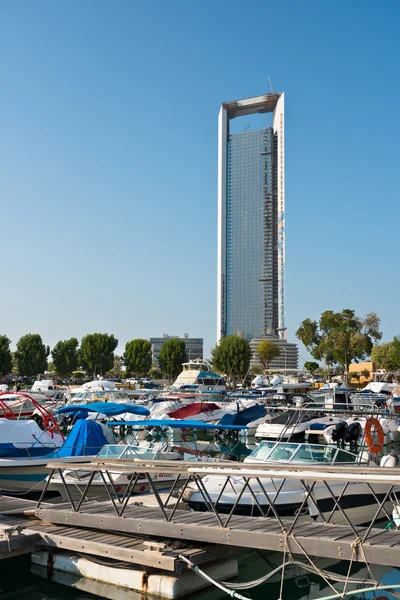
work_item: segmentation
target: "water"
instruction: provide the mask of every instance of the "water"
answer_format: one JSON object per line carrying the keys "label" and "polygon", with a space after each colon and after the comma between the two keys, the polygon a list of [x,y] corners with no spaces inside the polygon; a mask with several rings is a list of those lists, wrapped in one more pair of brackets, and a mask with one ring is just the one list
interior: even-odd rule
{"label": "water", "polygon": [[[101,596],[90,593],[94,588],[101,591],[101,584],[87,580],[80,579],[78,583],[83,589],[76,589],[43,578],[31,572],[30,556],[24,556],[0,562],[0,600],[98,600],[111,598],[117,600],[144,600],[142,595],[123,591],[115,588],[109,588],[106,595]],[[312,600],[333,594],[333,592],[320,577],[291,569],[287,573],[291,578],[284,581],[282,600]],[[240,580],[247,581],[257,578],[269,571],[280,562],[281,558],[275,554],[263,554],[252,551],[241,553],[240,566]],[[272,581],[242,593],[253,600],[277,600],[280,596],[280,578],[276,578]],[[373,566],[372,570],[375,576],[385,584],[400,584],[400,571],[389,567]],[[190,595],[190,600],[217,600],[230,597],[215,588]],[[322,567],[346,576],[348,568],[348,563],[339,563],[333,564],[331,560],[329,564],[323,564]],[[368,571],[365,565],[359,563],[352,570],[352,576],[362,578],[368,576]],[[384,592],[376,592],[376,596],[372,592],[365,595],[351,596],[359,600],[383,596],[394,600],[395,597]],[[357,585],[347,589],[356,589],[364,586]]]}

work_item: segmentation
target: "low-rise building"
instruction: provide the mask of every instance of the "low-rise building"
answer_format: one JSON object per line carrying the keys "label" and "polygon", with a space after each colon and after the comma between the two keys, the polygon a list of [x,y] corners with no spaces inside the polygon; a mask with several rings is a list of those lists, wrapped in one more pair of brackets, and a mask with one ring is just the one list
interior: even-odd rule
{"label": "low-rise building", "polygon": [[260,367],[260,373],[263,373],[263,368],[257,356],[257,348],[261,341],[269,340],[277,345],[280,351],[280,356],[270,362],[269,371],[279,371],[283,373],[287,373],[298,369],[298,347],[296,343],[291,343],[276,336],[264,336],[266,337],[254,338],[250,341],[251,355],[251,360],[250,367]]}
{"label": "low-rise building", "polygon": [[189,334],[185,333],[183,338],[164,333],[162,337],[151,337],[149,341],[151,342],[153,364],[159,366],[159,357],[162,345],[167,341],[171,339],[182,339],[185,343],[185,347],[188,360],[200,359],[203,360],[203,338],[190,338]]}
{"label": "low-rise building", "polygon": [[[374,374],[377,370],[377,367],[375,363],[371,361],[367,361],[362,363],[351,363],[349,366],[349,380],[353,382],[355,381],[359,383],[368,383],[374,379]],[[352,378],[353,373],[354,374],[358,375],[358,378]],[[368,370],[368,375],[366,374]]]}

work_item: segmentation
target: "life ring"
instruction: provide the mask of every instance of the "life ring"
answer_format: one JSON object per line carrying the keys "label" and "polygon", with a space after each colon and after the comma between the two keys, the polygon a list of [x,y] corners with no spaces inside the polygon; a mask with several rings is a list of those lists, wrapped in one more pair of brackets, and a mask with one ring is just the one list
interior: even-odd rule
{"label": "life ring", "polygon": [[[365,431],[365,437],[366,443],[370,452],[374,454],[378,454],[382,451],[384,444],[384,432],[379,420],[371,416],[366,422]],[[378,437],[378,442],[374,445],[373,438],[370,432],[373,426]]]}

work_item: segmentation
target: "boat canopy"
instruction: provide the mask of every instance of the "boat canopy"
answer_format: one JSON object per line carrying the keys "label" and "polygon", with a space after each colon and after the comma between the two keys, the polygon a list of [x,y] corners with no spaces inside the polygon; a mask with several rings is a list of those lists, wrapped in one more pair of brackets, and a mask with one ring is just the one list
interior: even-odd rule
{"label": "boat canopy", "polygon": [[394,385],[387,382],[374,382],[376,381],[368,383],[368,385],[364,388],[363,388],[362,392],[371,392],[376,394],[385,393],[390,393],[394,390]]}
{"label": "boat canopy", "polygon": [[150,412],[147,408],[133,404],[106,402],[93,402],[93,403],[78,405],[68,405],[57,410],[57,414],[66,414],[64,413],[77,414],[81,418],[86,418],[88,413],[91,412],[99,413],[108,417],[116,416],[122,414],[127,413],[145,416],[149,416]]}
{"label": "boat canopy", "polygon": [[244,430],[248,427],[241,425],[230,425],[212,424],[200,421],[164,419],[162,420],[148,419],[150,420],[136,421],[109,422],[108,426],[125,425],[140,427],[168,427],[180,429],[227,430]]}
{"label": "boat canopy", "polygon": [[267,409],[263,406],[259,405],[255,405],[243,410],[233,414],[225,414],[219,422],[219,425],[246,425],[251,422],[259,419],[263,417],[268,413]]}

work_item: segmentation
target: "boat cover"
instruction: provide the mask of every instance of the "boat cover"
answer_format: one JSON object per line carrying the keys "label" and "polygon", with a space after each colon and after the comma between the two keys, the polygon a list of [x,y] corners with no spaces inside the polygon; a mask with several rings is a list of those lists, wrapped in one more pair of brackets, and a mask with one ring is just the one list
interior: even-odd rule
{"label": "boat cover", "polygon": [[63,442],[63,438],[56,433],[51,434],[42,430],[34,420],[26,419],[15,420],[2,418],[0,420],[0,448],[4,449],[13,447],[18,448],[30,448],[34,446],[42,447],[45,446],[52,448],[61,446]]}
{"label": "boat cover", "polygon": [[167,413],[170,418],[175,419],[185,419],[192,416],[197,415],[201,413],[205,413],[214,411],[218,411],[221,409],[217,404],[209,402],[198,402],[183,407],[168,413]]}
{"label": "boat cover", "polygon": [[97,455],[98,453],[108,441],[103,433],[102,427],[94,421],[82,420],[78,420],[61,448],[54,454],[58,457],[81,456],[90,456]]}
{"label": "boat cover", "polygon": [[253,406],[233,414],[225,414],[219,422],[219,424],[224,425],[246,425],[251,422],[259,419],[263,417],[267,414],[267,410],[264,406],[258,405]]}
{"label": "boat cover", "polygon": [[76,405],[72,404],[58,409],[57,414],[63,414],[67,413],[72,414],[77,414],[78,418],[85,419],[90,411],[91,412],[99,413],[108,417],[116,416],[125,413],[129,413],[137,415],[147,416],[151,413],[147,408],[134,404],[130,404],[107,402],[94,402],[89,404]]}

